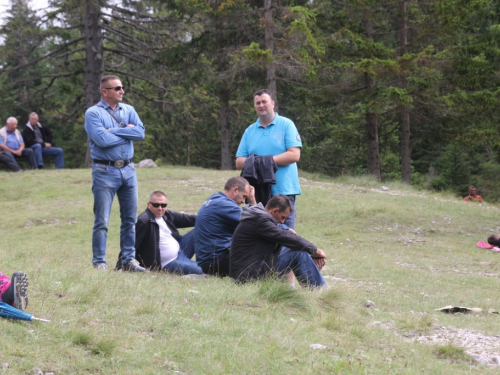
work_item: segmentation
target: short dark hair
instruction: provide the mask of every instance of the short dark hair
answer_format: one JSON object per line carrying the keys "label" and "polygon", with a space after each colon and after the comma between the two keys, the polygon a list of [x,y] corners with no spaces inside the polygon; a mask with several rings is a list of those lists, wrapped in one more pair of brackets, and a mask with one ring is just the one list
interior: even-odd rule
{"label": "short dark hair", "polygon": [[470,184],[469,189],[476,189],[476,186],[472,185],[471,186]]}
{"label": "short dark hair", "polygon": [[496,235],[490,235],[488,238],[488,242],[490,245],[497,246],[499,245],[499,237]]}
{"label": "short dark hair", "polygon": [[162,196],[166,198],[167,198],[166,194],[161,191],[155,191],[151,193],[149,197],[149,201],[151,201],[151,199],[155,196]]}
{"label": "short dark hair", "polygon": [[104,85],[104,83],[109,82],[107,81],[112,80],[116,79],[120,80],[120,78],[118,76],[114,75],[106,75],[101,78],[100,87],[102,89]]}
{"label": "short dark hair", "polygon": [[228,180],[227,181],[224,187],[224,191],[229,191],[236,186],[238,189],[238,191],[244,191],[247,187],[249,185],[248,181],[245,178],[238,176],[234,177],[233,177]]}
{"label": "short dark hair", "polygon": [[260,89],[255,92],[254,92],[253,96],[255,99],[255,96],[260,96],[264,94],[268,94],[273,101],[273,96],[271,92],[269,90],[265,89]]}
{"label": "short dark hair", "polygon": [[281,194],[277,194],[279,195],[274,196],[268,201],[266,205],[266,209],[272,209],[277,207],[279,210],[279,212],[283,212],[287,210],[288,209],[290,209],[290,213],[294,212],[293,211],[293,206],[291,200],[286,196]]}

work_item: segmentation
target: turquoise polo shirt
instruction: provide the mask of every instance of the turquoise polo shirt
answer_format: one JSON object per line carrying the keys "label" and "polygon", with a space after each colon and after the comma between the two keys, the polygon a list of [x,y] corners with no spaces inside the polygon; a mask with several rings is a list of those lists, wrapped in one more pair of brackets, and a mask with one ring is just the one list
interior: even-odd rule
{"label": "turquoise polo shirt", "polygon": [[[272,122],[265,127],[261,126],[259,119],[245,130],[237,151],[236,157],[248,157],[251,155],[257,155],[261,156],[270,155],[278,155],[284,152],[289,148],[294,147],[302,147],[301,139],[295,124],[290,119],[280,116],[276,113]],[[301,194],[300,184],[298,177],[298,170],[296,162],[288,165],[279,165],[275,175],[277,183],[271,187],[273,196],[278,194],[291,195],[297,195]]]}

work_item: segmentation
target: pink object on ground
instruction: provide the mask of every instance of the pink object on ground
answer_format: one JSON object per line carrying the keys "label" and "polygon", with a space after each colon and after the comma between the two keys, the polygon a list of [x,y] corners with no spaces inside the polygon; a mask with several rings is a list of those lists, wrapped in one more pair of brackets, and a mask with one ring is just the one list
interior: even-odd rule
{"label": "pink object on ground", "polygon": [[4,293],[10,286],[11,282],[9,277],[0,272],[0,301],[1,303],[2,299],[1,297]]}
{"label": "pink object on ground", "polygon": [[500,252],[500,248],[482,241],[477,242],[477,247],[482,248],[489,249],[495,252]]}
{"label": "pink object on ground", "polygon": [[494,246],[482,241],[478,241],[480,242],[477,242],[477,247],[481,248],[485,248],[490,249],[494,248]]}

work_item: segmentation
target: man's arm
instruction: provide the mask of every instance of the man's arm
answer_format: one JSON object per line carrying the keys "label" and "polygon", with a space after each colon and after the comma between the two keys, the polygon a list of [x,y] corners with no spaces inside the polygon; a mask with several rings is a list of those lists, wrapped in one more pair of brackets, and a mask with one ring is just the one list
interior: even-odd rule
{"label": "man's arm", "polygon": [[91,110],[87,110],[85,117],[85,129],[89,137],[97,146],[105,148],[108,147],[112,147],[128,143],[128,140],[125,139],[109,132],[109,129],[104,128],[101,118],[97,114],[97,113]]}
{"label": "man's arm", "polygon": [[250,185],[250,192],[247,198],[247,203],[253,205],[257,204],[255,196],[255,189],[254,187]]}
{"label": "man's arm", "polygon": [[177,228],[187,228],[194,227],[195,225],[196,219],[196,215],[191,215],[168,210],[167,213],[167,218],[170,215],[173,225]]}
{"label": "man's arm", "polygon": [[243,167],[246,159],[246,157],[241,157],[241,156],[236,158],[236,167],[238,170],[242,170]]}
{"label": "man's arm", "polygon": [[110,128],[109,132],[125,139],[133,141],[139,140],[143,140],[145,137],[145,130],[144,126],[137,113],[133,107],[127,105],[126,109],[128,112],[128,118],[127,120],[128,124],[124,127]]}
{"label": "man's arm", "polygon": [[142,244],[146,235],[148,232],[148,225],[150,225],[149,221],[148,220],[144,220],[139,217],[135,225],[135,231],[136,237],[135,244],[136,252],[140,252],[142,249]]}
{"label": "man's arm", "polygon": [[300,159],[301,149],[298,147],[290,147],[292,148],[288,148],[285,152],[280,154],[273,157],[274,160],[277,165],[288,165],[299,161]]}
{"label": "man's arm", "polygon": [[53,137],[52,133],[49,128],[48,128],[45,126],[43,126],[43,130],[44,128],[45,130],[44,134],[45,132],[44,143],[46,148],[48,148],[52,147],[52,141]]}
{"label": "man's arm", "polygon": [[34,144],[35,144],[35,136],[33,131],[26,126],[23,131],[22,134],[23,139],[25,143],[25,146],[30,147]]}
{"label": "man's arm", "polygon": [[320,251],[318,257],[322,257],[324,253],[314,245],[314,244],[298,235],[280,227],[270,218],[262,221],[259,227],[260,229],[256,235],[260,237],[297,251],[306,251],[313,256],[316,252]]}
{"label": "man's arm", "polygon": [[112,128],[108,129],[110,134],[115,135],[124,139],[135,141],[136,140],[143,140],[145,137],[145,130],[142,124],[138,125],[130,124],[123,128]]}
{"label": "man's arm", "polygon": [[[291,147],[284,152],[278,155],[273,156],[274,161],[278,165],[288,165],[299,161],[300,159],[301,149],[298,147]],[[243,168],[246,158],[245,157],[240,156],[236,158],[236,167],[239,171]]]}

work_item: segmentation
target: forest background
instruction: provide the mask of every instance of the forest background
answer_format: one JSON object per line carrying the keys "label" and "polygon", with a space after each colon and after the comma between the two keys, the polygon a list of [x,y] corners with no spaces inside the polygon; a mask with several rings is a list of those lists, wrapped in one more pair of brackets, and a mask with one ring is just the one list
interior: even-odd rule
{"label": "forest background", "polygon": [[251,94],[257,89],[269,88],[275,96],[277,112],[292,119],[299,129],[303,143],[300,169],[332,176],[370,174],[380,181],[400,180],[413,185],[465,195],[469,184],[477,184],[480,192],[490,203],[500,200],[500,140],[499,136],[500,88],[500,2],[493,0],[311,0],[305,1],[239,0],[154,0],[129,1],[49,0],[48,7],[35,12],[29,0],[12,0],[0,30],[0,113],[4,122],[9,115],[18,118],[22,130],[31,111],[39,112],[41,123],[49,126],[55,135],[55,144],[65,150],[66,167],[73,168],[87,167],[90,162],[87,139],[83,126],[85,109],[99,101],[99,79],[105,74],[119,75],[127,89],[125,100],[136,108],[147,129],[145,141],[137,143],[135,160],[150,158],[161,164],[190,165],[227,170],[234,168],[234,155],[245,128],[256,120]]}

